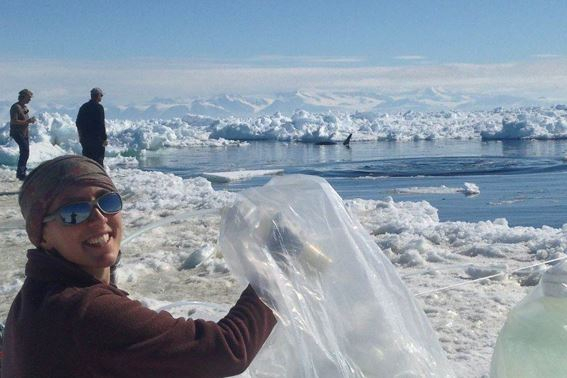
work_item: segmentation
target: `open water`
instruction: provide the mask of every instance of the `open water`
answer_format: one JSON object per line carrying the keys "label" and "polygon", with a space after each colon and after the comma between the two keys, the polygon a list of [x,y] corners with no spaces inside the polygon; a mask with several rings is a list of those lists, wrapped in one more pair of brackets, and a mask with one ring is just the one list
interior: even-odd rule
{"label": "open water", "polygon": [[[148,153],[139,165],[144,169],[171,172],[186,178],[199,176],[204,172],[267,169],[283,169],[286,174],[299,173],[324,176],[343,198],[383,199],[391,197],[396,201],[427,201],[438,209],[441,221],[466,221],[475,222],[505,217],[511,226],[543,226],[561,227],[567,220],[567,162],[563,160],[567,152],[567,140],[491,141],[469,140],[434,140],[432,141],[351,143],[350,148],[340,145],[318,145],[298,143],[266,142],[252,142],[246,147],[171,149]],[[259,177],[248,180],[214,185],[216,189],[238,191],[251,186],[261,185],[269,181],[269,177]],[[480,195],[467,196],[462,193],[443,193],[442,187],[463,188],[465,182],[475,183],[480,189]],[[437,193],[399,193],[399,189],[416,188],[440,188]]]}

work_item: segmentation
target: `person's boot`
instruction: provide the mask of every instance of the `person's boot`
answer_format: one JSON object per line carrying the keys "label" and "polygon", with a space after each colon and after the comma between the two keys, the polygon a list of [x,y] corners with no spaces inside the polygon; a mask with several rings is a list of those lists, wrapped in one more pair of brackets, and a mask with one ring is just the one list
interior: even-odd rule
{"label": "person's boot", "polygon": [[23,181],[26,177],[26,167],[18,167],[17,169],[16,176],[18,179]]}

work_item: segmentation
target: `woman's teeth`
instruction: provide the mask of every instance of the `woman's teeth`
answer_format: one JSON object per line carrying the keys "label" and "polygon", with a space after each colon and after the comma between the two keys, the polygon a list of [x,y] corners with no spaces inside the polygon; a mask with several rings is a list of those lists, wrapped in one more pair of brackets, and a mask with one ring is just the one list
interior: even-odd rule
{"label": "woman's teeth", "polygon": [[91,246],[100,246],[106,244],[110,238],[109,234],[102,234],[104,235],[97,236],[89,239],[85,241],[85,243]]}

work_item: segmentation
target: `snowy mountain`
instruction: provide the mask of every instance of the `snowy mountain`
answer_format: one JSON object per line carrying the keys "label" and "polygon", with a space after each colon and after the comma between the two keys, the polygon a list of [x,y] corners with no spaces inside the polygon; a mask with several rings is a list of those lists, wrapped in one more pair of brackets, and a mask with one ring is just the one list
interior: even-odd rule
{"label": "snowy mountain", "polygon": [[233,115],[246,116],[255,114],[267,104],[267,100],[262,100],[258,103],[239,96],[222,95],[209,99],[200,99],[192,101],[191,110],[192,113],[216,117],[224,117]]}
{"label": "snowy mountain", "polygon": [[[546,99],[538,98],[537,99],[497,94],[482,94],[462,93],[447,91],[441,88],[426,88],[418,90],[391,94],[377,92],[301,91],[278,93],[272,96],[242,96],[225,94],[208,98],[185,99],[155,98],[143,104],[113,105],[108,98],[104,103],[107,119],[127,119],[131,120],[154,119],[167,119],[183,117],[188,113],[218,118],[233,116],[244,117],[253,117],[261,115],[270,115],[278,112],[284,115],[290,115],[299,109],[311,112],[324,112],[328,111],[351,112],[393,113],[410,111],[431,112],[445,110],[488,110],[498,107],[514,107],[538,105],[552,105]],[[50,103],[41,103],[39,98],[35,98],[30,105],[32,112],[44,112],[66,114],[74,118],[81,103],[68,105],[61,105]],[[4,100],[0,102],[0,112],[7,121],[9,105],[13,102]]]}

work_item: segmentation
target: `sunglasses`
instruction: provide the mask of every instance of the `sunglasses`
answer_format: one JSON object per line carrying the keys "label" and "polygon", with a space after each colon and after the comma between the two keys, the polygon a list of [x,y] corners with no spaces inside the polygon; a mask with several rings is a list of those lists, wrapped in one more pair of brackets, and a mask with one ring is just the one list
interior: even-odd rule
{"label": "sunglasses", "polygon": [[91,201],[84,201],[65,205],[60,207],[53,213],[48,215],[43,219],[43,223],[47,223],[56,219],[60,219],[63,225],[76,225],[85,222],[91,215],[94,207],[98,208],[103,214],[111,215],[120,212],[122,208],[122,200],[120,195],[116,192],[108,192]]}

